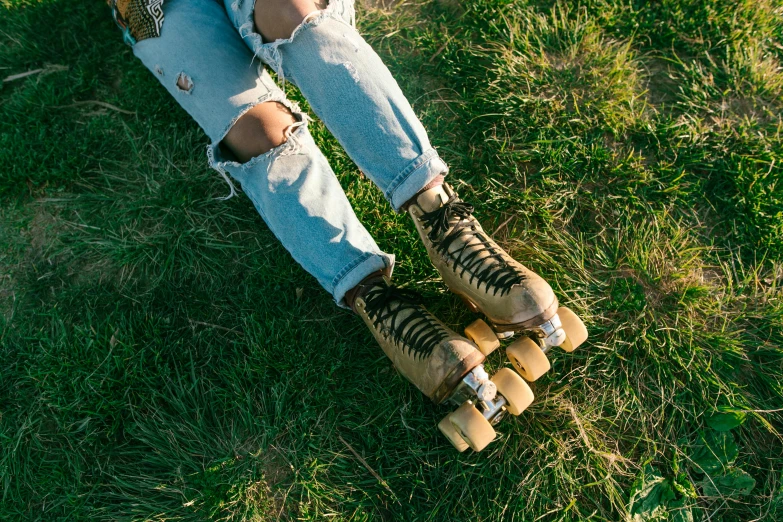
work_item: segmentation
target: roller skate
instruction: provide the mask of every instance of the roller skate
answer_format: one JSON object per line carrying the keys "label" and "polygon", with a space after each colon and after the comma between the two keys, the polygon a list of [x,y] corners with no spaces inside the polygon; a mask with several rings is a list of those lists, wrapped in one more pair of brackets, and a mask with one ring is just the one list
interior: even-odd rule
{"label": "roller skate", "polygon": [[433,263],[450,289],[460,297],[472,311],[483,313],[488,322],[479,319],[466,328],[465,333],[485,356],[500,347],[500,339],[507,339],[520,332],[526,335],[508,346],[506,352],[511,363],[526,380],[533,381],[551,369],[546,353],[551,347],[558,346],[570,353],[587,339],[587,331],[581,320],[569,309],[558,305],[558,301],[551,287],[544,279],[509,256],[484,230],[472,214],[473,207],[459,199],[450,186],[444,184],[421,193],[407,209],[412,218]]}
{"label": "roller skate", "polygon": [[471,341],[455,333],[431,314],[421,305],[419,295],[409,290],[393,287],[385,278],[364,284],[352,306],[372,332],[378,343],[400,373],[436,404],[451,404],[457,408],[439,423],[438,427],[459,452],[465,451],[469,447],[479,452],[495,438],[494,426],[508,413],[518,416],[533,402],[533,394],[526,382],[509,368],[503,368],[490,377],[483,367],[484,356]]}

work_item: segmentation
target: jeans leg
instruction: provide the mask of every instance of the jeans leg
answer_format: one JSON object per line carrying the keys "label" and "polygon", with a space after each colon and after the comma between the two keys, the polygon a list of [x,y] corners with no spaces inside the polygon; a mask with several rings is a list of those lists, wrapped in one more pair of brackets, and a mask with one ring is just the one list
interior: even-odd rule
{"label": "jeans leg", "polygon": [[252,201],[269,228],[298,262],[333,296],[338,305],[347,307],[344,301],[345,294],[371,273],[381,270],[391,274],[395,256],[382,252],[355,215],[342,188],[323,154],[314,142],[307,128],[306,116],[298,114],[300,121],[288,135],[286,143],[243,164],[225,160],[217,165],[240,182],[244,191]]}
{"label": "jeans leg", "polygon": [[[221,4],[212,0],[167,0],[164,6],[165,20],[159,37],[141,40],[134,45],[134,53],[202,127],[213,142],[207,150],[211,166],[225,175],[229,174],[238,181],[270,229],[299,264],[308,272],[344,307],[344,294],[369,274],[382,269],[391,270],[395,258],[381,251],[355,215],[340,185],[323,154],[315,145],[307,129],[307,119],[276,85],[242,41]],[[245,163],[239,163],[223,157],[219,145],[238,118],[259,103],[275,101],[286,105],[299,121],[290,129],[285,143]]]}
{"label": "jeans leg", "polygon": [[232,15],[245,42],[285,80],[289,80],[299,88],[317,114],[361,170],[377,184],[396,211],[438,174],[447,174],[448,168],[431,146],[425,130],[391,74],[378,56],[346,19],[346,0],[332,0],[327,9],[309,16],[288,39],[265,44],[252,26],[252,9],[248,9],[249,0],[245,0]]}

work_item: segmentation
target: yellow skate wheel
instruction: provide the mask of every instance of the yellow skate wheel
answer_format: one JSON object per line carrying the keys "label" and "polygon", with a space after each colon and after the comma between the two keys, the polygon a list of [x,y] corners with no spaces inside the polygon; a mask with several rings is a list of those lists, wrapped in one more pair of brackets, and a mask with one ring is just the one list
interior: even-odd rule
{"label": "yellow skate wheel", "polygon": [[455,429],[451,422],[450,417],[452,415],[448,415],[439,422],[438,427],[445,437],[450,441],[457,451],[461,453],[465,451],[469,446],[461,436]]}
{"label": "yellow skate wheel", "polygon": [[534,394],[526,382],[515,372],[508,368],[502,368],[490,379],[496,384],[498,392],[506,399],[507,403],[506,407],[509,412],[514,415],[519,415],[533,402]]}
{"label": "yellow skate wheel", "polygon": [[466,337],[476,344],[479,349],[485,356],[489,355],[500,346],[500,342],[492,328],[484,320],[478,319],[465,328],[464,332]]}
{"label": "yellow skate wheel", "polygon": [[562,324],[562,328],[566,334],[566,340],[560,347],[567,352],[572,352],[588,338],[588,332],[581,319],[569,309],[565,307],[560,307],[557,312]]}
{"label": "yellow skate wheel", "polygon": [[536,380],[549,370],[551,366],[546,356],[541,349],[538,344],[528,337],[524,337],[508,346],[506,352],[509,359],[519,374],[526,380],[531,382]]}
{"label": "yellow skate wheel", "polygon": [[454,429],[474,451],[478,452],[485,448],[495,437],[495,431],[491,425],[469,400],[452,413],[448,417]]}

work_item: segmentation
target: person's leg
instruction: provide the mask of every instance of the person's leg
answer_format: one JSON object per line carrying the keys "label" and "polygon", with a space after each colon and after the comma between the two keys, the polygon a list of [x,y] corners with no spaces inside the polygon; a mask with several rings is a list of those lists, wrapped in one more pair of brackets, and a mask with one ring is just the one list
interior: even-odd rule
{"label": "person's leg", "polygon": [[296,118],[289,108],[278,102],[266,102],[254,106],[239,118],[223,138],[222,143],[239,161],[244,163],[281,145],[286,141],[285,131],[297,122]]}
{"label": "person's leg", "polygon": [[250,48],[281,75],[295,83],[359,168],[379,186],[396,210],[407,210],[413,219],[432,261],[450,288],[465,299],[473,310],[484,312],[497,331],[502,333],[533,328],[540,329],[549,342],[561,345],[565,335],[559,324],[557,298],[546,281],[513,259],[484,232],[472,213],[472,206],[461,201],[450,187],[440,184],[447,168],[431,147],[424,129],[390,73],[378,56],[349,23],[353,18],[352,0],[332,0],[324,10],[312,0],[254,0],[245,0],[229,5],[233,20]]}
{"label": "person's leg", "polygon": [[431,145],[424,129],[393,77],[379,57],[350,24],[353,14],[352,0],[331,0],[327,7],[315,0],[224,0],[230,15],[247,45],[285,80],[289,80],[299,88],[315,112],[338,140],[354,162],[380,188],[395,210],[400,210],[403,205],[434,179],[445,174],[448,169]]}
{"label": "person's leg", "polygon": [[[237,178],[271,228],[298,261],[341,302],[345,292],[359,285],[359,291],[353,293],[353,306],[398,370],[434,402],[453,401],[459,408],[440,422],[439,427],[460,452],[469,446],[479,452],[496,436],[490,422],[496,422],[508,411],[517,415],[533,401],[533,394],[524,382],[505,368],[491,379],[481,364],[485,357],[472,342],[450,330],[422,307],[413,292],[392,287],[386,279],[366,277],[378,270],[391,267],[393,258],[380,252],[370,237],[357,221],[337,180],[307,131],[306,119],[274,86],[268,76],[248,68],[251,60],[236,49],[240,37],[224,34],[225,13],[216,14],[213,0],[167,0],[166,23],[160,37],[137,42],[134,52],[201,125],[214,142],[208,149],[212,166]],[[413,162],[415,166],[395,176],[399,189],[387,188],[393,202],[413,178],[420,185],[440,172],[430,171],[435,162],[417,163],[427,155],[428,142]],[[411,142],[404,139],[407,124],[399,124],[391,141],[399,146],[385,149],[387,153],[414,153]],[[235,158],[223,158],[221,142]]]}
{"label": "person's leg", "polygon": [[337,179],[308,132],[306,116],[288,100],[240,39],[221,4],[212,0],[167,0],[164,7],[165,19],[159,36],[135,42],[134,52],[178,102],[200,125],[213,142],[208,148],[209,164],[223,174],[229,174],[238,180],[272,231],[297,261],[342,305],[344,294],[369,274],[379,270],[391,270],[393,256],[383,253],[356,217]]}

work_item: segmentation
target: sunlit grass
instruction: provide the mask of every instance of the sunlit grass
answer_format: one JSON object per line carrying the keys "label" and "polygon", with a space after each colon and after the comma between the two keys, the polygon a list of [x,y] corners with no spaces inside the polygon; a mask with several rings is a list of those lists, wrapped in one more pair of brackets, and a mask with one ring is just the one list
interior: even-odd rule
{"label": "sunlit grass", "polygon": [[[394,370],[359,320],[334,305],[316,282],[293,263],[244,196],[224,202],[225,184],[204,162],[205,136],[123,45],[103,3],[5,1],[0,8],[0,78],[38,69],[45,71],[3,83],[0,100],[0,520],[621,520],[633,514],[675,520],[779,520],[783,515],[781,412],[783,405],[783,180],[783,11],[773,2],[665,2],[641,4],[603,0],[567,3],[484,0],[465,3],[437,0],[378,9],[362,4],[358,27],[389,65],[451,168],[450,181],[475,207],[486,228],[518,258],[548,279],[561,300],[584,318],[592,336],[574,355],[554,354],[551,372],[534,384],[537,400],[527,413],[499,426],[499,438],[481,454],[456,454],[435,428],[446,410],[430,404]],[[361,218],[384,249],[398,255],[395,281],[422,289],[430,309],[458,330],[474,318],[441,284],[405,215],[396,215],[320,124],[311,127]],[[732,456],[712,475],[703,473],[705,445],[718,434]],[[717,490],[710,483],[727,476],[755,481],[748,491]]]}

